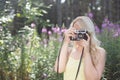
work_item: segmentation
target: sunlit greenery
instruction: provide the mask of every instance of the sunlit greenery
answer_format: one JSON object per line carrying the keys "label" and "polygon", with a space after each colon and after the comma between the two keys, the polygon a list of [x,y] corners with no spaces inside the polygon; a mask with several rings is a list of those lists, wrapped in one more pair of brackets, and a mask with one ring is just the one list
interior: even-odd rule
{"label": "sunlit greenery", "polygon": [[[48,10],[53,6],[51,4],[46,6],[44,3],[45,0],[0,0],[0,52],[0,80],[58,80],[58,78],[57,74],[53,69],[55,61],[62,43],[63,36],[63,32],[67,29],[64,25],[61,27],[50,25],[53,24],[57,24],[55,23],[50,23],[50,19],[42,19],[48,14]],[[119,80],[120,78],[120,28],[119,21],[114,23],[110,21],[107,17],[101,17],[104,18],[104,19],[102,23],[100,21],[99,28],[96,23],[96,25],[95,25],[97,37],[102,41],[101,46],[104,47],[107,53],[106,65],[102,79],[103,80],[107,79],[108,80]],[[89,17],[93,20],[95,20],[94,17],[94,13],[90,12],[83,12],[82,14],[86,13],[88,17]],[[63,80],[62,74],[59,75],[60,80]],[[49,16],[51,17],[50,15],[55,16],[57,16],[54,14],[50,14]],[[57,21],[52,16],[53,21]],[[70,4],[69,7],[71,7]],[[100,26],[101,29],[99,29]]]}

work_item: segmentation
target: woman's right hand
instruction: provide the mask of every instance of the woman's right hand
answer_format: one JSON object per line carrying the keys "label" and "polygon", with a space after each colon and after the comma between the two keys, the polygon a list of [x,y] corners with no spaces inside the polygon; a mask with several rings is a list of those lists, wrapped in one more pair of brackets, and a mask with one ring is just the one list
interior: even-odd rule
{"label": "woman's right hand", "polygon": [[70,37],[75,37],[74,30],[75,32],[75,28],[72,27],[72,28],[67,29],[64,33],[64,37],[65,35],[64,41],[65,43],[69,43],[70,41]]}

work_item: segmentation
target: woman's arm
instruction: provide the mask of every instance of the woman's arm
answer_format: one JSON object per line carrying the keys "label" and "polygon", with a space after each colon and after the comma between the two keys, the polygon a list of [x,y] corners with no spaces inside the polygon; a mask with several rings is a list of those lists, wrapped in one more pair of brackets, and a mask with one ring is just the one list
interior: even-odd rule
{"label": "woman's arm", "polygon": [[106,56],[105,54],[105,50],[101,48],[101,49],[96,53],[100,55],[97,57],[100,57],[98,62],[97,65],[94,66],[91,58],[90,53],[85,53],[84,58],[84,70],[86,78],[86,80],[100,80],[104,69]]}
{"label": "woman's arm", "polygon": [[[70,38],[68,37],[73,36],[75,36],[74,32],[74,28],[69,28],[71,29],[66,30],[64,34],[65,36],[63,44],[60,52],[59,61],[59,68],[58,72],[60,73],[64,72],[68,58],[70,52],[70,48],[69,50],[68,47],[70,42]],[[57,57],[54,68],[54,69],[57,73],[58,61],[58,57]]]}
{"label": "woman's arm", "polygon": [[87,42],[86,40],[83,40],[82,44],[84,48],[84,71],[86,79],[87,80],[100,80],[101,77],[104,69],[106,57],[105,50],[103,48],[99,48],[96,53],[97,54],[99,55],[97,56],[99,59],[96,66],[96,63],[94,66],[93,63],[92,58],[90,52],[89,53],[90,49],[89,51],[90,47],[90,38],[88,34],[87,33],[88,38]]}
{"label": "woman's arm", "polygon": [[[68,46],[69,44],[64,42],[61,49],[59,59],[59,68],[58,72],[60,73],[64,72],[66,65],[68,57]],[[54,69],[57,73],[58,61],[58,57],[57,57],[54,68]]]}

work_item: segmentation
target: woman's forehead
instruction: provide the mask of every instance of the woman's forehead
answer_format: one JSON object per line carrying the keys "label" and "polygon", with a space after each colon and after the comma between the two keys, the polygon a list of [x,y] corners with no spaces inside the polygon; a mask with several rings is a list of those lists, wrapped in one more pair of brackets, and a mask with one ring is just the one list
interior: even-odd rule
{"label": "woman's forehead", "polygon": [[81,29],[82,27],[83,26],[79,23],[78,22],[74,23],[73,27],[77,29]]}

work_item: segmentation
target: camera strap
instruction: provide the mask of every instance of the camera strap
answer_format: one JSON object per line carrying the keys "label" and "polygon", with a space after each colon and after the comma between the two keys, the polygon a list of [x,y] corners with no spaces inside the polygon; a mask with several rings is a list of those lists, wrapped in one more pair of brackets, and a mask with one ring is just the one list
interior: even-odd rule
{"label": "camera strap", "polygon": [[58,53],[57,66],[57,76],[59,80],[59,65],[60,53],[63,43],[64,39],[64,38],[63,36],[62,42],[60,46],[60,49]]}
{"label": "camera strap", "polygon": [[[64,38],[63,36],[62,44],[61,44],[58,56],[58,57],[57,61],[58,59],[57,66],[57,76],[59,80],[59,65],[60,53],[63,43]],[[84,51],[84,47],[82,50],[82,52],[79,63],[76,75],[75,80],[77,80],[77,78],[79,71],[82,59]]]}
{"label": "camera strap", "polygon": [[84,47],[82,50],[82,52],[79,63],[76,75],[75,80],[77,80],[77,78],[79,71],[82,59],[84,51]]}

